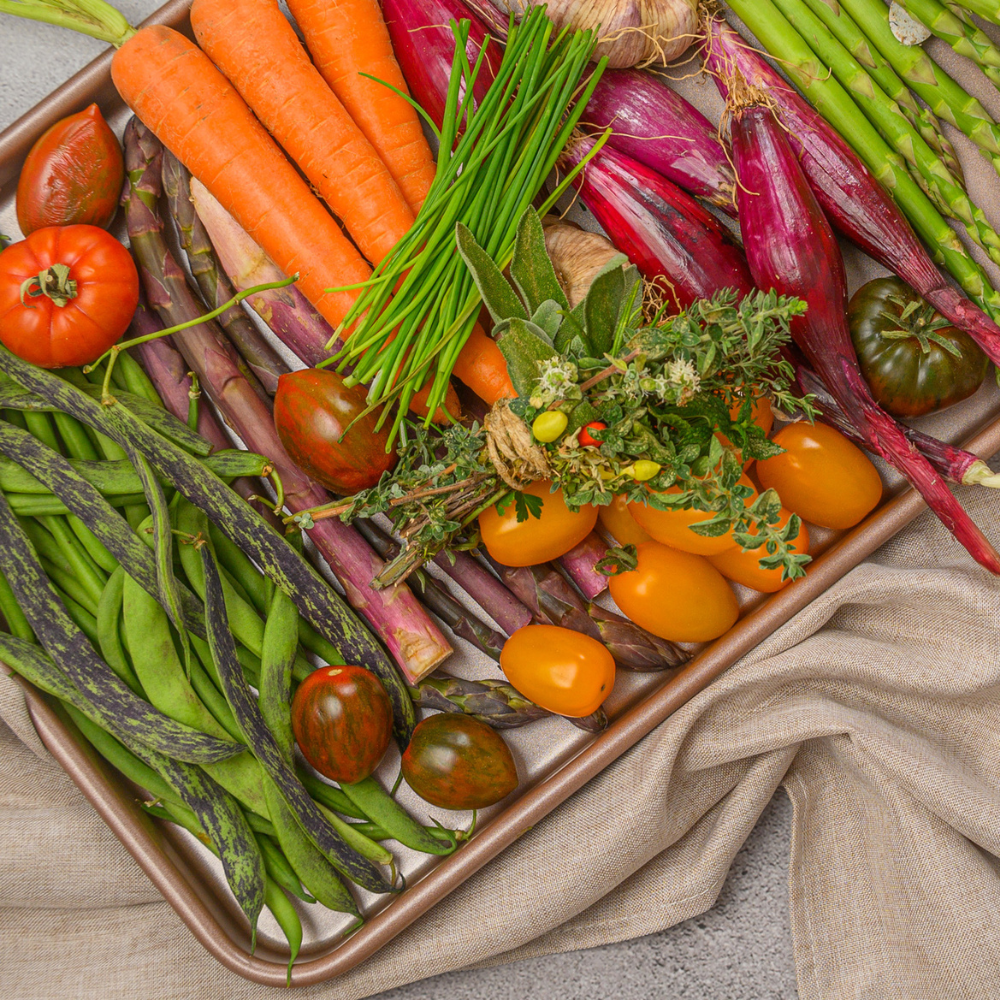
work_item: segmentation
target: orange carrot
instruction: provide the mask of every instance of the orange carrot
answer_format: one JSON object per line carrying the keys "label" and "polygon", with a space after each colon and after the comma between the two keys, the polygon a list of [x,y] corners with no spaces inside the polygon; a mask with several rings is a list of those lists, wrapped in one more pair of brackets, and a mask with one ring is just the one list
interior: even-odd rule
{"label": "orange carrot", "polygon": [[494,340],[485,334],[478,322],[459,354],[452,373],[487,403],[492,405],[502,398],[515,398],[517,394],[511,382],[505,358]]}
{"label": "orange carrot", "polygon": [[377,264],[413,224],[413,214],[381,158],[316,69],[275,0],[195,0],[189,13],[198,44],[234,85],[254,113],[308,178],[315,190],[338,216],[365,257]]}
{"label": "orange carrot", "polygon": [[112,78],[121,96],[137,116],[206,187],[287,275],[299,273],[298,287],[332,325],[341,323],[357,292],[329,293],[325,289],[364,281],[371,275],[368,265],[244,103],[242,98],[202,51],[180,33],[161,25],[142,29],[121,46],[112,61]]}
{"label": "orange carrot", "polygon": [[391,89],[359,74],[366,73],[408,94],[407,86],[394,55],[387,29],[377,0],[288,0],[288,6],[303,33],[307,46],[320,72],[377,151],[400,187],[415,214],[424,201],[436,171],[435,163],[414,108]]}

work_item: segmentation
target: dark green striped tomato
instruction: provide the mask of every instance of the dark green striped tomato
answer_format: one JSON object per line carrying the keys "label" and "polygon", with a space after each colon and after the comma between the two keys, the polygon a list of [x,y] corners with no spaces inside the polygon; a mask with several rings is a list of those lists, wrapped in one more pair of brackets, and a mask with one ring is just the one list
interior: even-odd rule
{"label": "dark green striped tomato", "polygon": [[369,776],[379,764],[390,742],[392,731],[392,710],[390,700],[380,680],[368,670],[356,666],[340,665],[322,667],[310,674],[297,689],[291,705],[292,725],[295,738],[307,762],[319,773],[338,782],[355,783]]}
{"label": "dark green striped tomato", "polygon": [[343,376],[326,369],[306,369],[285,374],[280,377],[274,401],[274,420],[281,441],[292,460],[305,472],[337,494],[349,495],[376,485],[383,473],[393,468],[397,458],[395,449],[387,453],[388,425],[377,431],[378,411],[360,417],[367,405],[364,387],[346,387]]}
{"label": "dark green striped tomato", "polygon": [[848,316],[852,338],[862,372],[877,402],[892,415],[905,418],[914,417],[943,409],[970,396],[984,381],[989,365],[987,357],[967,333],[951,325],[902,280],[890,276],[868,282],[857,291],[850,302]]}
{"label": "dark green striped tomato", "polygon": [[513,791],[518,785],[516,766],[509,749],[498,733],[483,722],[459,713],[441,713],[426,718],[416,726],[409,745],[402,757],[402,773],[408,784],[421,798],[438,807],[459,810],[479,809],[496,803]]}

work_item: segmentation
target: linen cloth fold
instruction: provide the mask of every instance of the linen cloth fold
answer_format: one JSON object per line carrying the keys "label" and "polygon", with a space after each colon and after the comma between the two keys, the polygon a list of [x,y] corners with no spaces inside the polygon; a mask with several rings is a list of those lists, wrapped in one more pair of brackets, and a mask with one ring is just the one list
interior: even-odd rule
{"label": "linen cloth fold", "polygon": [[[359,998],[444,971],[609,943],[659,930],[707,910],[717,898],[730,864],[775,790],[782,784],[794,803],[789,905],[801,1000],[859,997],[984,1000],[1000,990],[1000,584],[971,561],[932,516],[926,514],[856,569],[368,962],[333,982],[301,990],[302,997]],[[241,981],[207,955],[39,744],[13,682],[0,682],[0,885],[0,997],[150,998],[265,997],[276,991]],[[1000,492],[964,489],[961,498],[994,541],[1000,540]]]}

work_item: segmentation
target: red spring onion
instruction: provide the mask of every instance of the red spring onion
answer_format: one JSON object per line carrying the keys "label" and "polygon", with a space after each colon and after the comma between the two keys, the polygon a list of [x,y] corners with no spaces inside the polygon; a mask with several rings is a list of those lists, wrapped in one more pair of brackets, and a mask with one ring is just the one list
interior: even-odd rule
{"label": "red spring onion", "polygon": [[[628,256],[645,278],[662,286],[678,310],[686,309],[697,299],[708,298],[724,288],[734,288],[742,296],[753,290],[753,282],[744,257],[723,225],[699,202],[653,170],[615,150],[602,147],[573,182],[581,198],[617,248]],[[571,142],[560,160],[565,168],[578,164],[593,147],[595,140],[585,136]]]}
{"label": "red spring onion", "polygon": [[727,94],[726,80],[737,71],[749,84],[765,92],[774,105],[815,196],[835,228],[874,259],[907,282],[953,324],[969,333],[994,363],[1000,364],[1000,327],[945,279],[888,193],[843,138],[747,43],[723,22],[710,18],[707,23],[705,66],[713,75],[723,97]]}
{"label": "red spring onion", "polygon": [[737,198],[740,222],[749,265],[758,287],[801,298],[808,306],[807,312],[792,323],[792,337],[859,432],[866,447],[900,471],[923,496],[933,511],[982,566],[1000,575],[1000,557],[949,490],[946,483],[908,440],[894,420],[876,405],[858,368],[846,322],[847,288],[842,258],[833,232],[808,183],[785,133],[766,101],[766,96],[743,85],[739,97],[731,86],[730,105],[735,105],[732,120],[732,148],[738,181]]}
{"label": "red spring onion", "polygon": [[562,569],[577,587],[588,601],[593,600],[608,588],[608,575],[600,573],[595,567],[597,563],[607,555],[609,547],[597,534],[593,532],[579,544],[557,560]]}
{"label": "red spring onion", "polygon": [[[497,31],[491,32],[479,17],[458,0],[382,0],[382,10],[396,57],[412,95],[440,130],[442,123],[455,49],[455,38],[449,22],[467,20],[471,23],[465,51],[471,66],[475,66],[487,36],[497,38]],[[474,104],[478,105],[493,81],[502,59],[502,49],[491,39],[473,89]],[[465,98],[465,85],[463,81],[459,96],[460,101]]]}
{"label": "red spring onion", "polygon": [[[1000,475],[995,474],[978,456],[905,425],[900,425],[907,438],[945,479],[963,485],[981,485],[993,488],[1000,487]],[[813,395],[820,413],[818,418],[838,430],[857,444],[865,446],[862,436],[818,376],[808,366],[793,359],[798,383],[803,393]]]}
{"label": "red spring onion", "polygon": [[608,145],[655,171],[688,192],[702,198],[731,215],[735,214],[733,172],[726,149],[715,126],[699,111],[650,73],[634,69],[606,70],[587,105],[581,126],[600,133],[609,128],[613,129]]}

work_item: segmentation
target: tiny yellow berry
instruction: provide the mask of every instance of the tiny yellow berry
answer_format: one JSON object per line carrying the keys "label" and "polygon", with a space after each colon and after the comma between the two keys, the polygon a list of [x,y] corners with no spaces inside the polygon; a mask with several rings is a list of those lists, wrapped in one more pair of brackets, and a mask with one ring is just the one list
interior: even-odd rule
{"label": "tiny yellow berry", "polygon": [[558,410],[542,412],[533,420],[532,431],[535,439],[543,443],[550,443],[556,441],[564,432],[568,424],[568,418],[566,414]]}
{"label": "tiny yellow berry", "polygon": [[647,460],[640,460],[635,462],[631,469],[631,472],[635,480],[642,482],[647,481],[653,478],[660,472],[661,468],[660,464]]}

